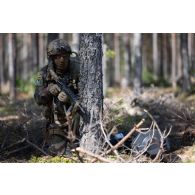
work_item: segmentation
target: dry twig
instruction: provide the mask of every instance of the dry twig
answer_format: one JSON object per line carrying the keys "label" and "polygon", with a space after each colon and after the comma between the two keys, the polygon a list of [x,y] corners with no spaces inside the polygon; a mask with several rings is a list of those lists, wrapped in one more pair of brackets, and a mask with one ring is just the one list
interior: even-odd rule
{"label": "dry twig", "polygon": [[80,152],[82,152],[80,153],[87,154],[89,156],[90,156],[96,159],[106,163],[111,163],[114,161],[111,161],[99,155],[93,153],[85,150],[79,147],[74,150]]}

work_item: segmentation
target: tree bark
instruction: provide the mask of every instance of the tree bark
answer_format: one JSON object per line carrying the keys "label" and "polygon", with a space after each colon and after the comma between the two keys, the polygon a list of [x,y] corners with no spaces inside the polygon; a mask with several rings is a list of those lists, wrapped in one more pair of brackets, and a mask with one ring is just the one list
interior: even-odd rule
{"label": "tree bark", "polygon": [[177,72],[176,70],[176,76],[177,84],[180,79],[181,81],[182,76],[182,67],[181,52],[181,48],[180,50],[181,44],[180,35],[178,32],[176,35],[176,60],[177,58],[176,63],[177,64],[176,68]]}
{"label": "tree bark", "polygon": [[172,87],[175,88],[176,88],[177,84],[176,83],[176,34],[174,33],[173,32],[171,38],[172,52],[172,72],[171,70],[172,76],[171,76],[172,78]]}
{"label": "tree bark", "polygon": [[[113,87],[114,85],[114,59],[113,57],[108,56],[107,61],[107,79],[108,85],[109,87]],[[108,50],[113,51],[114,51],[114,34],[112,33],[106,33],[102,36],[104,36],[104,41],[108,47]]]}
{"label": "tree bark", "polygon": [[81,133],[82,137],[81,136],[80,146],[84,149],[91,152],[95,153],[99,153],[101,149],[102,144],[101,133],[101,126],[100,126],[103,107],[103,95],[102,72],[102,34],[96,33],[98,34],[87,33],[85,34],[81,33],[80,36],[80,50],[79,54],[81,63],[80,72],[80,78],[79,89],[81,101],[82,106],[86,109],[88,117],[88,122],[85,123]]}
{"label": "tree bark", "polygon": [[158,55],[158,35],[157,33],[153,33],[153,71],[155,79],[157,79],[158,75],[158,68],[159,64]]}
{"label": "tree bark", "polygon": [[45,55],[43,54],[47,51],[44,51],[44,34],[43,33],[39,33],[38,39],[39,38],[38,42],[39,48],[39,67],[41,68],[45,65],[45,61],[44,58],[45,60]]}
{"label": "tree bark", "polygon": [[132,67],[131,66],[131,54],[130,39],[130,35],[131,34],[127,33],[123,35],[124,43],[124,50],[125,48],[124,55],[124,74],[125,72],[124,79],[125,79],[124,86],[122,87],[126,88],[130,85],[131,71]]}
{"label": "tree bark", "polygon": [[135,66],[134,64],[135,69],[134,84],[134,92],[135,94],[139,94],[141,93],[142,77],[142,53],[141,44],[142,46],[141,41],[142,43],[141,39],[142,37],[140,33],[135,33],[134,36],[134,50]]}
{"label": "tree bark", "polygon": [[114,73],[115,85],[119,86],[120,82],[120,44],[119,39],[120,35],[117,33],[115,33],[114,36],[114,46],[115,56],[114,65],[115,63]]}
{"label": "tree bark", "polygon": [[108,87],[107,82],[107,74],[106,76],[107,68],[107,58],[105,54],[106,54],[107,46],[106,44],[103,44],[103,59],[102,64],[103,62],[102,67],[103,65],[103,71],[102,69],[103,73],[103,93],[104,97],[106,95],[107,85]]}
{"label": "tree bark", "polygon": [[4,92],[3,91],[3,86],[5,81],[4,80],[3,65],[3,36],[4,36],[1,32],[0,35],[0,93]]}
{"label": "tree bark", "polygon": [[181,36],[181,54],[182,58],[183,72],[183,87],[182,85],[183,91],[189,91],[191,88],[191,84],[189,71],[190,69],[189,65],[189,61],[188,44],[188,34],[186,33],[181,33],[180,38]]}
{"label": "tree bark", "polygon": [[8,46],[9,62],[9,71],[10,91],[9,95],[11,100],[14,100],[16,97],[16,73],[15,62],[14,58],[15,60],[15,52],[14,52],[15,50],[13,42],[14,40],[14,35],[11,33],[9,33],[8,36]]}
{"label": "tree bark", "polygon": [[32,41],[31,40],[32,46],[31,45],[32,49],[32,61],[33,71],[38,71],[39,69],[39,53],[38,46],[39,48],[38,41],[38,33],[34,33],[30,35],[32,36],[31,37]]}
{"label": "tree bark", "polygon": [[167,35],[165,32],[162,36],[162,46],[163,50],[162,48],[163,55],[162,53],[163,57],[163,73],[164,79],[165,79],[167,80],[169,76],[168,75],[168,48],[167,44],[168,45],[167,39]]}
{"label": "tree bark", "polygon": [[195,71],[195,35],[193,32],[192,37],[192,60],[191,58],[192,64],[192,71]]}

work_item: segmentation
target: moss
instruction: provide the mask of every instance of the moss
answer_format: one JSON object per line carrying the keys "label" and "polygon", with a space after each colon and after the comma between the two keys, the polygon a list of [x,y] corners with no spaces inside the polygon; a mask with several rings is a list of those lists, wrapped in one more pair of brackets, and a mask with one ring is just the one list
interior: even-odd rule
{"label": "moss", "polygon": [[75,161],[71,159],[64,156],[47,157],[42,157],[32,156],[30,160],[29,159],[29,163],[75,163]]}

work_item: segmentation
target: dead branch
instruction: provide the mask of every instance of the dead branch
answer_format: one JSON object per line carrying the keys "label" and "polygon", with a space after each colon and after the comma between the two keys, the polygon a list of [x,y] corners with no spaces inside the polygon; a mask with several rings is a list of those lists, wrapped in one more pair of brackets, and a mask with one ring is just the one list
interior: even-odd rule
{"label": "dead branch", "polygon": [[27,143],[38,150],[45,155],[48,155],[46,152],[36,145],[30,141],[28,140],[26,140]]}
{"label": "dead branch", "polygon": [[87,155],[101,161],[102,162],[108,163],[112,163],[114,161],[111,161],[99,155],[95,154],[94,154],[91,152],[85,150],[79,147],[77,147],[74,151],[73,149],[74,152],[77,151]]}
{"label": "dead branch", "polygon": [[6,157],[7,156],[11,154],[19,152],[30,147],[29,145],[25,145],[25,146],[18,148],[9,152],[5,152]]}
{"label": "dead branch", "polygon": [[[113,146],[110,142],[108,138],[105,133],[102,123],[101,121],[100,123],[100,128],[103,134],[106,141],[111,148],[113,147]],[[116,150],[113,151],[114,153],[117,157],[118,158],[122,161],[124,162],[124,159],[121,158]]]}
{"label": "dead branch", "polygon": [[[107,150],[105,153],[101,154],[101,157],[106,155],[112,152],[113,151],[114,151],[120,147],[126,140],[130,138],[133,133],[144,123],[145,119],[142,119],[138,124],[134,126],[124,138],[118,142],[115,146],[111,147],[111,149]],[[93,163],[97,161],[97,159],[93,159],[91,162]]]}
{"label": "dead branch", "polygon": [[21,144],[25,142],[27,140],[24,138],[6,147],[1,150],[0,149],[0,153],[4,152],[12,148]]}
{"label": "dead branch", "polygon": [[117,149],[123,144],[124,144],[125,141],[130,138],[135,131],[144,123],[145,119],[142,119],[138,124],[133,127],[125,137],[121,140],[113,147],[107,151],[106,152],[105,154],[108,154],[113,151]]}

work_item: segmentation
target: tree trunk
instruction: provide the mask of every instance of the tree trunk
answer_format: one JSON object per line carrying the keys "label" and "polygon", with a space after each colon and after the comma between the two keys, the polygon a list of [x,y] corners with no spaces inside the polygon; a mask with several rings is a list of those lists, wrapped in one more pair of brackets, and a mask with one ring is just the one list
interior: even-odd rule
{"label": "tree trunk", "polygon": [[73,51],[78,52],[79,50],[79,33],[73,33],[72,38],[72,49]]}
{"label": "tree trunk", "polygon": [[191,70],[192,66],[192,33],[188,33],[188,49],[189,63],[189,70]]}
{"label": "tree trunk", "polygon": [[22,39],[23,37],[22,44],[22,49],[21,54],[22,60],[21,58],[22,62],[22,79],[27,80],[28,78],[28,44],[27,46],[28,40],[28,35],[29,34],[26,33],[22,34]]}
{"label": "tree trunk", "polygon": [[159,64],[158,55],[158,35],[157,33],[153,33],[153,71],[155,79],[157,79],[158,75],[158,68]]}
{"label": "tree trunk", "polygon": [[45,59],[44,53],[47,51],[44,51],[44,35],[45,34],[41,33],[39,35],[38,46],[39,44],[39,67],[42,68],[45,64],[45,62],[44,57]]}
{"label": "tree trunk", "polygon": [[174,33],[173,32],[171,38],[172,52],[172,72],[171,70],[172,76],[172,87],[175,88],[176,88],[177,84],[176,86],[176,34]]}
{"label": "tree trunk", "polygon": [[85,122],[84,126],[81,133],[82,137],[80,142],[80,146],[86,150],[95,153],[99,153],[102,145],[101,136],[101,128],[100,126],[103,107],[103,95],[102,72],[102,34],[96,33],[98,34],[87,33],[85,34],[81,33],[80,36],[80,50],[79,54],[81,62],[80,79],[79,87],[81,102],[82,106],[87,110],[89,122]]}
{"label": "tree trunk", "polygon": [[168,76],[169,78],[168,73],[168,49],[167,45],[168,45],[167,39],[167,35],[165,32],[162,36],[162,46],[163,50],[162,48],[163,54],[162,53],[163,59],[163,73],[164,79],[168,80]]}
{"label": "tree trunk", "polygon": [[31,36],[32,42],[31,40],[32,44],[32,47],[31,45],[32,49],[32,61],[33,71],[38,71],[39,69],[39,65],[38,67],[39,63],[39,56],[38,45],[39,47],[38,42],[38,33],[35,33],[31,34]]}
{"label": "tree trunk", "polygon": [[160,77],[160,79],[164,78],[163,69],[163,35],[161,32],[159,35],[158,43],[159,47],[159,51],[160,51],[158,56],[159,60],[158,67],[158,80]]}
{"label": "tree trunk", "polygon": [[37,32],[35,35],[35,40],[36,44],[35,42],[36,52],[36,67],[37,71],[38,71],[40,67],[39,60],[40,56],[39,55],[39,35]]}
{"label": "tree trunk", "polygon": [[103,95],[105,96],[106,95],[107,85],[107,74],[106,76],[107,68],[107,58],[105,54],[106,54],[107,46],[106,44],[103,44],[103,62],[102,60],[103,65],[102,63],[103,69]]}
{"label": "tree trunk", "polygon": [[59,33],[48,33],[47,42],[48,43],[49,43],[54,40],[59,38]]}
{"label": "tree trunk", "polygon": [[192,64],[192,70],[194,73],[195,69],[195,35],[193,32],[192,37],[192,60],[191,58]]}
{"label": "tree trunk", "polygon": [[181,77],[182,79],[182,67],[181,52],[181,48],[180,50],[181,46],[181,42],[180,35],[178,32],[176,35],[176,65],[177,63],[176,70],[176,76],[177,84],[179,80],[179,83],[181,79],[182,81]]}
{"label": "tree trunk", "polygon": [[142,53],[141,44],[142,46],[141,41],[142,43],[141,39],[142,37],[140,33],[135,33],[134,36],[134,50],[135,66],[134,64],[135,69],[134,84],[134,92],[135,94],[139,94],[141,93],[142,77]]}
{"label": "tree trunk", "polygon": [[4,80],[3,64],[3,36],[4,36],[1,32],[0,35],[0,93],[4,92],[3,91],[3,86],[5,81]]}
{"label": "tree trunk", "polygon": [[9,71],[10,91],[9,95],[11,100],[14,100],[16,97],[16,73],[15,69],[16,70],[15,66],[14,62],[15,64],[15,56],[14,52],[15,50],[13,42],[14,40],[14,35],[10,33],[8,35],[8,46],[9,62]]}
{"label": "tree trunk", "polygon": [[114,46],[115,56],[115,60],[114,62],[115,66],[114,73],[115,85],[119,86],[120,82],[120,44],[119,39],[120,35],[117,33],[115,33],[114,36]]}
{"label": "tree trunk", "polygon": [[4,79],[6,87],[5,92],[8,92],[9,88],[8,90],[9,84],[9,76],[8,71],[9,73],[8,65],[9,67],[9,62],[8,58],[9,60],[8,47],[8,43],[7,45],[8,41],[8,33],[6,33],[5,35],[4,33],[3,40],[3,47],[4,45],[3,54],[3,69]]}
{"label": "tree trunk", "polygon": [[[114,57],[108,56],[107,59],[107,77],[108,85],[109,87],[113,87],[114,85],[114,81],[115,83],[114,78]],[[108,50],[110,51],[114,51],[114,34],[112,33],[108,33],[103,35],[104,36],[104,40],[107,46],[108,46]]]}
{"label": "tree trunk", "polygon": [[181,54],[182,58],[183,72],[183,91],[189,91],[191,88],[191,84],[189,70],[190,70],[189,67],[189,62],[188,45],[188,34],[186,33],[181,33],[180,38],[181,36]]}
{"label": "tree trunk", "polygon": [[124,49],[125,49],[124,52],[124,83],[123,87],[126,88],[130,85],[131,65],[131,54],[130,39],[130,35],[131,34],[127,33],[123,35]]}

